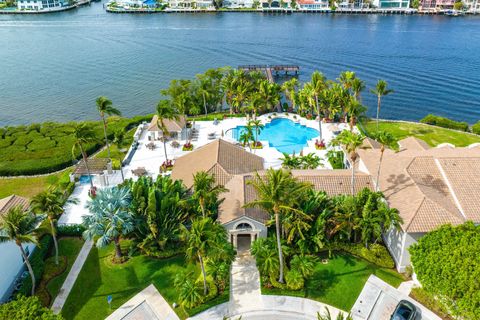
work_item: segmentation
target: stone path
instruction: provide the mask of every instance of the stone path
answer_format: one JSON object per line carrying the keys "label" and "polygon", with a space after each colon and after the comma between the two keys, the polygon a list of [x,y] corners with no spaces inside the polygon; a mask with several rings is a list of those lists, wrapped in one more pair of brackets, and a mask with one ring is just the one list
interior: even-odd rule
{"label": "stone path", "polygon": [[55,314],[59,314],[61,311],[72,288],[86,260],[93,245],[93,241],[86,241],[83,246],[76,259],[73,265],[58,294],[53,303],[51,308]]}
{"label": "stone path", "polygon": [[263,305],[262,301],[260,285],[260,275],[256,265],[255,257],[252,257],[248,250],[240,253],[232,264],[231,271],[231,278],[229,310],[233,314],[240,314],[248,310],[257,309],[261,309]]}
{"label": "stone path", "polygon": [[239,253],[232,265],[231,274],[231,281],[230,302],[216,306],[190,318],[192,320],[221,320],[227,317],[231,320],[236,320],[241,318],[243,320],[265,320],[269,319],[282,320],[317,320],[317,312],[324,313],[326,308],[328,308],[334,320],[341,311],[341,310],[322,303],[308,299],[295,297],[268,295],[261,295],[260,282],[260,277],[255,260],[248,252]]}

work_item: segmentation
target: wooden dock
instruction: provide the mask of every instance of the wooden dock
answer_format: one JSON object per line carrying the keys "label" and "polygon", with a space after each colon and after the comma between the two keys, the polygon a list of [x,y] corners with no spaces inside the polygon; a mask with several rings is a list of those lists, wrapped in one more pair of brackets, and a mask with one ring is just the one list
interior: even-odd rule
{"label": "wooden dock", "polygon": [[252,71],[256,71],[263,72],[267,78],[270,82],[274,82],[274,75],[277,76],[281,73],[288,75],[289,72],[294,72],[296,76],[301,68],[297,65],[241,65],[237,68],[248,72]]}

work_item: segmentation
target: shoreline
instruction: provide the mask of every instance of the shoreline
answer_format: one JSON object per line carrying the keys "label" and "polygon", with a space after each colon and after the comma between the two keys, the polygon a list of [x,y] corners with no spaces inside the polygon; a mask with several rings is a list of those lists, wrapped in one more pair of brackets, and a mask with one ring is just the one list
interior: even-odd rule
{"label": "shoreline", "polygon": [[25,15],[46,14],[55,13],[73,10],[74,9],[88,4],[89,5],[93,2],[97,2],[100,0],[81,0],[74,4],[74,5],[56,8],[54,8],[46,10],[8,10],[0,9],[0,15],[3,14],[14,14]]}

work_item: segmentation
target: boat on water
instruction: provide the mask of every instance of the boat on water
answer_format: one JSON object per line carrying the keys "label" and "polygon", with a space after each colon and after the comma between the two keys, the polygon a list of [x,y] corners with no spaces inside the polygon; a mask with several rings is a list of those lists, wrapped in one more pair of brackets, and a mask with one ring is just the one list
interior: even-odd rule
{"label": "boat on water", "polygon": [[452,9],[453,10],[448,10],[444,11],[444,15],[451,16],[455,16],[453,17],[459,16],[463,16],[465,13],[463,11]]}

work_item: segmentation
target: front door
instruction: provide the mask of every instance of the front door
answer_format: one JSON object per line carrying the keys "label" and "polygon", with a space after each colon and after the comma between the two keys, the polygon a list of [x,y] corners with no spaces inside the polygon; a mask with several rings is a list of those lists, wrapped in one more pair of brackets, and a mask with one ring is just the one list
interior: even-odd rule
{"label": "front door", "polygon": [[250,234],[238,234],[237,237],[237,251],[240,252],[244,252],[250,250],[251,244],[251,238]]}

